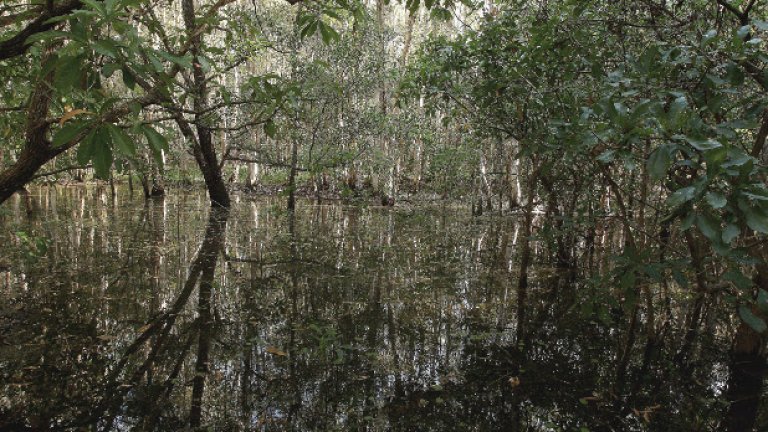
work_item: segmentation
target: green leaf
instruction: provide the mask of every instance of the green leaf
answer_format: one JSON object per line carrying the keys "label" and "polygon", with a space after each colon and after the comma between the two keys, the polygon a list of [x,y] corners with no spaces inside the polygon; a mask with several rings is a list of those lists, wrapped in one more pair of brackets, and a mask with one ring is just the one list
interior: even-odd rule
{"label": "green leaf", "polygon": [[277,130],[275,123],[271,120],[268,120],[264,125],[264,130],[267,136],[271,138],[274,138],[276,134]]}
{"label": "green leaf", "polygon": [[673,278],[679,287],[685,289],[688,287],[688,281],[685,275],[678,269],[674,269],[673,268],[672,273]]}
{"label": "green leaf", "polygon": [[689,186],[677,190],[668,197],[667,202],[668,205],[673,208],[676,208],[685,203],[693,199],[695,195],[696,188],[693,186]]}
{"label": "green leaf", "polygon": [[120,128],[112,124],[109,124],[106,126],[109,131],[111,135],[117,151],[122,155],[131,157],[136,155],[136,148],[134,143],[132,139]]}
{"label": "green leaf", "polygon": [[719,222],[709,213],[704,212],[697,215],[696,224],[699,229],[706,238],[713,242],[720,243],[722,236]]}
{"label": "green leaf", "polygon": [[706,194],[706,199],[709,205],[714,209],[719,209],[723,207],[727,204],[727,199],[724,194],[716,191],[711,191]]}
{"label": "green leaf", "polygon": [[156,51],[157,55],[170,62],[177,64],[183,68],[190,69],[192,68],[192,62],[191,58],[186,56],[184,57],[176,56],[161,50]]}
{"label": "green leaf", "polygon": [[768,312],[768,293],[767,291],[763,289],[759,289],[757,297],[757,306],[760,308],[761,312],[765,313]]}
{"label": "green leaf", "polygon": [[687,108],[688,104],[687,100],[685,96],[678,96],[670,105],[668,115],[671,122],[676,122],[684,110]]}
{"label": "green leaf", "polygon": [[168,151],[169,150],[167,139],[153,128],[150,126],[146,125],[141,129],[148,140],[150,146],[154,149]]}
{"label": "green leaf", "polygon": [[762,208],[750,205],[747,201],[740,197],[738,204],[738,206],[741,211],[748,226],[753,230],[764,234],[768,234],[768,216]]}
{"label": "green leaf", "polygon": [[319,24],[318,25],[319,19],[318,21],[316,17],[313,17],[314,19],[308,22],[308,23],[300,32],[300,36],[303,40],[304,39],[311,36],[315,33],[317,29]]}
{"label": "green leaf", "polygon": [[95,132],[96,131],[92,131],[84,137],[77,149],[77,160],[80,165],[86,165],[90,161],[92,157],[93,148],[93,143]]}
{"label": "green leaf", "polygon": [[108,78],[112,76],[113,75],[115,71],[120,69],[120,65],[115,63],[106,63],[102,68],[101,74],[105,76],[104,77]]}
{"label": "green leaf", "polygon": [[704,151],[711,150],[722,147],[722,144],[716,140],[712,139],[703,139],[688,137],[686,137],[686,141],[695,148],[700,151]]}
{"label": "green leaf", "polygon": [[135,89],[136,83],[135,77],[132,71],[127,67],[123,67],[122,70],[122,78],[125,85],[128,89],[133,90]]}
{"label": "green leaf", "polygon": [[765,332],[768,327],[763,319],[754,315],[751,309],[744,305],[739,306],[739,314],[743,321],[757,333],[761,333]]}
{"label": "green leaf", "polygon": [[752,281],[747,277],[738,269],[731,269],[723,274],[722,279],[732,282],[738,289],[745,291],[752,289]]}
{"label": "green leaf", "polygon": [[740,234],[741,230],[737,225],[733,224],[727,224],[723,231],[722,235],[722,239],[725,243],[729,244]]}
{"label": "green leaf", "polygon": [[63,57],[59,60],[56,71],[55,80],[55,87],[60,91],[67,91],[71,88],[80,84],[84,74],[83,66],[84,60],[82,56],[76,56],[72,57]]}
{"label": "green leaf", "polygon": [[100,127],[96,132],[92,141],[92,160],[96,178],[105,179],[109,178],[110,170],[113,162],[112,145],[112,137],[109,131],[106,127]]}
{"label": "green leaf", "polygon": [[93,48],[96,53],[112,58],[115,58],[119,56],[119,48],[113,41],[109,40],[100,40],[93,44]]}
{"label": "green leaf", "polygon": [[69,144],[83,131],[88,127],[89,123],[75,122],[67,122],[62,128],[58,130],[52,141],[53,147],[60,147]]}
{"label": "green leaf", "polygon": [[321,33],[322,39],[325,44],[329,44],[332,41],[336,41],[340,39],[338,32],[330,26],[321,21],[319,23],[319,28]]}
{"label": "green leaf", "polygon": [[613,161],[615,157],[615,150],[606,150],[601,153],[601,154],[597,156],[597,160],[604,163],[609,163]]}
{"label": "green leaf", "polygon": [[652,152],[647,161],[647,170],[652,180],[661,180],[667,173],[672,161],[671,155],[668,146],[661,146]]}

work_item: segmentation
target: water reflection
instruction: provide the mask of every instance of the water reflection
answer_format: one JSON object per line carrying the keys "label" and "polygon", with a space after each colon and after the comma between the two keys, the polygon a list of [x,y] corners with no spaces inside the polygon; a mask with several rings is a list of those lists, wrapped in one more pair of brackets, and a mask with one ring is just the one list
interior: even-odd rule
{"label": "water reflection", "polygon": [[[23,200],[0,211],[4,250],[0,265],[4,301],[0,305],[0,430],[78,429],[111,430],[167,430],[208,427],[218,430],[605,430],[717,430],[727,410],[728,350],[733,330],[724,322],[725,311],[705,300],[702,310],[711,327],[696,337],[682,362],[677,361],[688,304],[681,300],[658,309],[669,317],[658,326],[641,331],[630,345],[624,331],[631,317],[584,271],[546,266],[534,241],[525,295],[520,297],[518,223],[511,219],[472,219],[458,210],[440,209],[415,211],[301,204],[295,213],[284,213],[280,202],[243,200],[228,213],[209,210],[204,195],[178,194],[146,203],[119,190],[113,201],[106,190],[42,188],[29,197],[35,216],[28,216]],[[580,258],[597,266],[610,253],[592,248]],[[766,424],[757,408],[752,415],[758,427]]]}

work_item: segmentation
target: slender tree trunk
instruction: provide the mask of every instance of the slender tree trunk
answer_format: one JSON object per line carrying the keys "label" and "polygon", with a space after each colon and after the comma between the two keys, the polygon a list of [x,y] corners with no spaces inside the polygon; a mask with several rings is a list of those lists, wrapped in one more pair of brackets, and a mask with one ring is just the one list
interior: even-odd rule
{"label": "slender tree trunk", "polygon": [[412,42],[413,31],[415,23],[419,10],[410,13],[407,20],[404,40],[404,44],[402,52],[400,59],[400,67],[403,71],[407,62]]}
{"label": "slender tree trunk", "polygon": [[536,189],[536,185],[538,181],[540,167],[536,166],[535,162],[528,180],[527,195],[527,201],[524,210],[524,217],[522,225],[520,252],[520,264],[518,277],[517,296],[517,341],[518,347],[525,346],[525,336],[526,306],[528,286],[528,273],[531,262],[531,240],[533,220],[533,213],[535,201]]}
{"label": "slender tree trunk", "polygon": [[[182,0],[182,13],[188,38],[191,44],[190,51],[193,57],[193,74],[192,91],[195,114],[195,127],[197,134],[197,140],[192,142],[194,156],[203,175],[212,205],[216,207],[230,207],[230,198],[226,186],[223,180],[215,148],[213,142],[213,135],[211,129],[205,125],[204,113],[208,105],[207,96],[207,81],[198,58],[202,41],[201,36],[196,30],[196,21],[194,5],[194,0]],[[182,131],[187,130],[185,136],[192,131],[188,124]],[[177,117],[177,122],[183,121],[181,117]]]}
{"label": "slender tree trunk", "polygon": [[289,186],[288,184],[289,191],[288,204],[287,206],[288,210],[293,211],[295,208],[296,177],[297,172],[298,152],[298,142],[295,140],[293,140],[291,154],[291,164],[289,178]]}

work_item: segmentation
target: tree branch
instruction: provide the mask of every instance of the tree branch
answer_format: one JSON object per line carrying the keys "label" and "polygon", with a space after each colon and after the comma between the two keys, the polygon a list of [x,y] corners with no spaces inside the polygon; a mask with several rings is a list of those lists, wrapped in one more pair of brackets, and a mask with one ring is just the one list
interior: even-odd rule
{"label": "tree branch", "polygon": [[43,10],[41,14],[34,20],[12,37],[4,41],[0,42],[0,60],[4,60],[24,54],[30,45],[25,42],[31,36],[51,29],[58,23],[53,23],[47,22],[52,18],[65,15],[71,12],[82,5],[81,0],[70,0],[49,10]]}

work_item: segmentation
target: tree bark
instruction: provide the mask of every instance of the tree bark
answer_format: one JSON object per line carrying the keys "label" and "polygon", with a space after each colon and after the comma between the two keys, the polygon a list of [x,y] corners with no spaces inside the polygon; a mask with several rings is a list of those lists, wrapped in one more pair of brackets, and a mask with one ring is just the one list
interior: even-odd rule
{"label": "tree bark", "polygon": [[[193,58],[193,72],[192,87],[193,103],[195,111],[195,127],[197,134],[197,140],[192,142],[193,151],[196,160],[203,175],[211,203],[215,207],[230,207],[230,198],[226,186],[223,180],[216,152],[213,143],[212,130],[205,125],[205,120],[200,113],[205,113],[207,106],[207,87],[206,78],[198,58],[202,41],[201,36],[197,31],[194,4],[194,0],[182,0],[182,13],[185,26],[190,45],[190,52]],[[177,117],[178,122],[182,117]]]}
{"label": "tree bark", "polygon": [[34,178],[35,173],[46,163],[65,150],[65,146],[54,148],[46,136],[49,130],[49,125],[46,121],[53,92],[51,83],[53,76],[52,70],[37,84],[30,97],[27,112],[25,132],[25,145],[18,159],[12,166],[0,173],[0,205]]}

